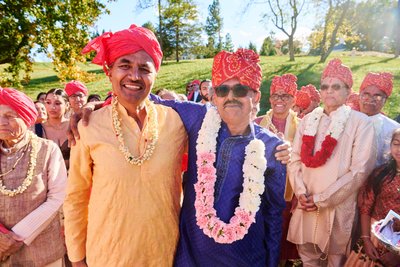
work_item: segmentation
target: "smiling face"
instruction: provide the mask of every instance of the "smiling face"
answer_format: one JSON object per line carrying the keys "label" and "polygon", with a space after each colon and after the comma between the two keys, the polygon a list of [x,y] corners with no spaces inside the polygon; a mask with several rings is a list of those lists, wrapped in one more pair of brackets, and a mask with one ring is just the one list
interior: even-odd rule
{"label": "smiling face", "polygon": [[143,106],[144,101],[148,96],[153,86],[157,74],[153,60],[145,51],[142,50],[135,53],[122,56],[114,62],[109,72],[109,78],[112,84],[113,91],[118,97],[120,103],[129,111],[136,111],[137,107]]}
{"label": "smiling face", "polygon": [[[232,90],[230,90],[227,96],[223,97],[218,96],[215,92],[213,95],[212,100],[214,104],[217,108],[220,115],[223,121],[227,124],[229,128],[244,124],[248,125],[251,119],[251,115],[255,105],[259,102],[260,94],[255,92],[256,91],[249,90],[246,96],[242,97],[238,97],[234,96]],[[228,80],[221,84],[231,87],[240,83],[238,79],[234,78]]]}
{"label": "smiling face", "polygon": [[273,95],[270,96],[269,101],[270,101],[274,116],[281,118],[285,118],[289,115],[289,110],[294,106],[295,102],[294,97],[291,95],[286,93],[286,91],[282,89],[278,89],[280,90],[275,91]]}
{"label": "smiling face", "polygon": [[385,103],[387,97],[385,93],[377,87],[373,85],[365,88],[360,94],[360,102],[359,100],[360,107],[360,111],[369,116],[372,116],[377,114],[380,113]]}
{"label": "smiling face", "polygon": [[205,81],[201,83],[200,89],[200,93],[203,99],[207,101],[209,101],[209,91],[211,87],[211,81]]}
{"label": "smiling face", "polygon": [[27,126],[22,119],[14,109],[7,105],[0,105],[0,140],[5,141],[5,145],[12,143],[16,143],[13,141],[19,140],[27,130]]}

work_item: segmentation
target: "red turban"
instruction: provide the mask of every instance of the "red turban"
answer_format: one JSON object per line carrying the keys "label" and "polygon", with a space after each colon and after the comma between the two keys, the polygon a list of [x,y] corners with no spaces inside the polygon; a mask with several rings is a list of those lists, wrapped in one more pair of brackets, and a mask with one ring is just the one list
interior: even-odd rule
{"label": "red turban", "polygon": [[360,111],[359,96],[359,94],[354,92],[353,92],[347,97],[346,104],[346,105],[350,106],[353,110]]}
{"label": "red turban", "polygon": [[260,65],[258,64],[259,60],[259,57],[254,51],[246,49],[240,48],[234,53],[223,51],[219,52],[214,58],[212,70],[212,82],[213,86],[218,86],[229,79],[236,78],[240,81],[241,84],[248,86],[254,90],[259,91],[261,83],[262,75],[262,71]]}
{"label": "red turban", "polygon": [[321,81],[321,83],[323,79],[327,77],[336,78],[340,79],[343,82],[350,88],[352,88],[353,82],[352,73],[349,67],[343,65],[340,59],[332,59],[325,68],[322,74]]}
{"label": "red turban", "polygon": [[103,66],[104,71],[108,74],[108,67],[112,65],[118,58],[124,55],[135,53],[143,49],[153,60],[157,71],[158,71],[160,66],[163,55],[159,42],[153,32],[143,27],[139,27],[133,24],[132,24],[129,29],[122,30],[114,33],[110,32],[107,32],[89,42],[82,51],[83,54],[90,52],[94,50],[98,53],[92,61],[94,63]]}
{"label": "red turban", "polygon": [[311,98],[308,92],[302,91],[298,91],[296,94],[296,100],[295,105],[301,107],[299,108],[303,109],[303,110],[308,108],[311,103]]}
{"label": "red turban", "polygon": [[372,85],[377,87],[385,93],[388,98],[391,95],[393,87],[393,74],[384,72],[380,73],[375,73],[369,72],[366,76],[363,81],[360,88],[360,92],[364,90],[367,86],[368,87]]}
{"label": "red turban", "polygon": [[5,105],[10,106],[14,110],[15,110],[25,123],[29,127],[33,125],[37,119],[38,113],[32,100],[27,96],[23,93],[17,90],[10,88],[0,88],[0,105]]}
{"label": "red turban", "polygon": [[77,93],[77,92],[81,92],[82,93],[86,96],[88,95],[88,90],[86,86],[82,83],[78,81],[72,80],[74,81],[71,81],[66,84],[64,89],[68,96],[70,96]]}
{"label": "red turban", "polygon": [[320,102],[320,94],[314,85],[310,84],[309,84],[305,86],[302,86],[300,90],[306,92],[310,95],[311,101],[314,101],[318,103]]}
{"label": "red turban", "polygon": [[195,85],[200,85],[201,81],[200,83],[200,80],[193,80],[191,83],[191,85],[197,84]]}
{"label": "red turban", "polygon": [[290,74],[285,74],[281,76],[275,76],[272,80],[271,86],[270,89],[270,93],[271,95],[275,93],[277,91],[281,89],[285,91],[286,93],[291,95],[295,97],[296,96],[297,88],[297,78],[295,75],[288,73]]}

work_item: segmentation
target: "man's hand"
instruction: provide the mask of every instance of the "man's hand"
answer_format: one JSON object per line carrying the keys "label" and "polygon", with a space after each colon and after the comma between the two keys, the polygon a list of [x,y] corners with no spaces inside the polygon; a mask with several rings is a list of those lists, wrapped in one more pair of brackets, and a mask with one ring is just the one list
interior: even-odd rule
{"label": "man's hand", "polygon": [[0,233],[0,246],[1,260],[6,260],[4,259],[11,255],[18,251],[23,245],[22,239],[12,232],[10,232],[6,234]]}
{"label": "man's hand", "polygon": [[287,164],[289,163],[291,158],[291,154],[292,148],[289,142],[285,142],[284,144],[277,146],[275,156],[277,160],[282,162],[282,164]]}
{"label": "man's hand", "polygon": [[383,266],[398,266],[398,265],[400,261],[400,256],[395,254],[391,252],[387,252],[378,259],[385,265]]}
{"label": "man's hand", "polygon": [[84,105],[79,113],[74,113],[70,118],[69,126],[67,131],[68,143],[70,147],[75,145],[77,140],[81,139],[80,138],[79,132],[77,126],[80,120],[82,119],[82,122],[83,126],[87,126],[89,124],[89,120],[91,113],[95,110],[101,108],[97,105],[101,105],[100,103],[96,102],[91,102]]}
{"label": "man's hand", "polygon": [[82,260],[77,262],[72,262],[72,267],[87,267],[87,265],[85,261],[86,260]]}
{"label": "man's hand", "polygon": [[318,209],[314,202],[313,197],[314,196],[308,196],[305,194],[301,194],[298,199],[299,203],[299,206],[298,204],[299,209],[302,209],[308,212],[314,211]]}
{"label": "man's hand", "polygon": [[370,238],[364,237],[366,238],[361,238],[363,239],[364,249],[366,254],[369,258],[373,260],[377,260],[379,258],[379,254],[377,250],[372,242]]}

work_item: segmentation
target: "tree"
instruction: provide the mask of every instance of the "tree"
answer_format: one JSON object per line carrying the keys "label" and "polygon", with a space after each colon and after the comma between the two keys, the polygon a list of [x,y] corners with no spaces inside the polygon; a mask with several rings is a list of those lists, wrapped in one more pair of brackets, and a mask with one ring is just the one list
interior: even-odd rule
{"label": "tree", "polygon": [[257,52],[258,54],[257,49],[256,45],[252,42],[250,41],[248,48],[249,50],[253,50],[256,54]]}
{"label": "tree", "polygon": [[208,12],[209,12],[208,16],[206,20],[205,30],[208,36],[214,39],[218,39],[218,42],[213,42],[216,43],[216,52],[218,52],[222,50],[223,43],[222,38],[223,19],[222,18],[220,14],[220,5],[219,0],[213,0],[212,4],[208,6]]}
{"label": "tree", "polygon": [[230,33],[227,33],[225,37],[225,41],[223,46],[223,50],[230,52],[234,52],[234,47],[232,39]]}
{"label": "tree", "polygon": [[163,32],[163,27],[162,8],[163,8],[161,0],[138,0],[137,5],[138,8],[141,9],[146,9],[150,7],[155,6],[157,3],[158,13],[158,31],[153,31],[157,36],[161,47],[163,50],[164,46],[164,42],[163,44],[164,39]]}
{"label": "tree", "polygon": [[397,30],[395,34],[396,35],[396,39],[395,56],[396,58],[399,57],[400,53],[400,19],[400,0],[398,0],[396,12],[397,24],[398,25],[394,28],[397,28]]}
{"label": "tree", "polygon": [[8,63],[9,65],[1,75],[0,82],[3,85],[11,85],[17,87],[21,87],[20,73],[25,72],[24,82],[29,82],[32,62],[30,54],[34,46],[37,46],[39,52],[45,52],[48,57],[52,59],[54,67],[60,79],[64,80],[68,78],[83,79],[83,80],[92,77],[85,72],[79,69],[76,63],[80,61],[84,61],[85,57],[80,54],[81,49],[87,42],[90,34],[89,29],[101,14],[108,12],[105,7],[102,1],[80,1],[76,0],[66,1],[17,1],[5,0],[0,2],[0,64]]}
{"label": "tree", "polygon": [[274,46],[273,41],[271,37],[266,37],[268,38],[265,38],[261,47],[260,50],[259,54],[262,56],[272,56],[276,54],[276,51]]}
{"label": "tree", "polygon": [[166,8],[162,10],[163,23],[165,27],[163,32],[167,34],[167,38],[173,45],[175,52],[175,58],[178,63],[180,59],[180,55],[186,48],[190,47],[191,43],[195,42],[199,35],[200,28],[197,23],[198,13],[195,5],[192,0],[168,0],[168,4]]}

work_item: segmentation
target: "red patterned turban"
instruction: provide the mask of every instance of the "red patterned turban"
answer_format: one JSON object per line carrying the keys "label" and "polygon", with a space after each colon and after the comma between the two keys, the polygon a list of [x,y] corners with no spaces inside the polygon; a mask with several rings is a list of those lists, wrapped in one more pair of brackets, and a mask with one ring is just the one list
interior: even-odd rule
{"label": "red patterned turban", "polygon": [[340,59],[332,59],[325,68],[322,74],[321,80],[321,84],[323,79],[327,77],[336,78],[340,79],[343,82],[350,88],[352,88],[353,82],[352,73],[349,67],[343,65]]}
{"label": "red patterned turban", "polygon": [[353,92],[347,97],[346,104],[346,105],[350,106],[353,110],[360,111],[359,96],[359,94],[354,92]]}
{"label": "red patterned turban", "polygon": [[393,87],[393,74],[384,72],[380,73],[375,73],[369,72],[366,76],[363,81],[360,88],[360,92],[361,92],[366,88],[370,86],[375,86],[377,87],[385,93],[388,98],[391,95]]}
{"label": "red patterned turban", "polygon": [[276,91],[280,90],[284,90],[286,93],[291,95],[295,97],[296,96],[297,88],[297,77],[294,75],[289,73],[281,76],[275,76],[272,80],[272,81],[270,89],[270,93],[271,95],[275,93]]}
{"label": "red patterned turban", "polygon": [[310,95],[311,101],[316,101],[314,102],[320,103],[320,94],[314,85],[310,84],[301,87],[300,91],[302,91],[306,92]]}
{"label": "red patterned turban", "polygon": [[157,72],[160,66],[163,55],[161,48],[154,33],[145,28],[137,26],[133,24],[127,29],[113,33],[111,32],[107,32],[89,42],[82,51],[83,54],[93,51],[96,51],[96,55],[92,62],[103,66],[104,71],[108,74],[108,68],[121,56],[135,53],[141,50],[143,50],[153,59]]}
{"label": "red patterned turban", "polygon": [[240,48],[234,53],[223,51],[219,52],[214,58],[212,70],[212,82],[213,86],[218,86],[229,79],[236,78],[240,81],[241,84],[248,86],[254,90],[259,91],[261,83],[262,77],[262,72],[261,68],[259,64],[259,57],[254,51],[246,49]]}
{"label": "red patterned turban", "polygon": [[195,85],[200,85],[201,81],[199,80],[193,80],[191,83],[191,85],[197,84]]}
{"label": "red patterned turban", "polygon": [[78,81],[72,80],[74,81],[71,81],[66,84],[64,89],[68,96],[70,96],[77,93],[77,92],[81,92],[82,93],[86,96],[88,95],[88,90],[86,86],[82,83]]}
{"label": "red patterned turban", "polygon": [[5,105],[10,106],[14,110],[15,110],[25,123],[28,127],[32,126],[35,122],[37,118],[38,114],[34,104],[32,100],[27,96],[23,93],[15,89],[11,88],[0,88],[0,105]]}
{"label": "red patterned turban", "polygon": [[295,105],[301,107],[299,108],[303,109],[303,110],[308,108],[311,103],[311,98],[308,92],[302,91],[297,91],[296,96],[296,98]]}

